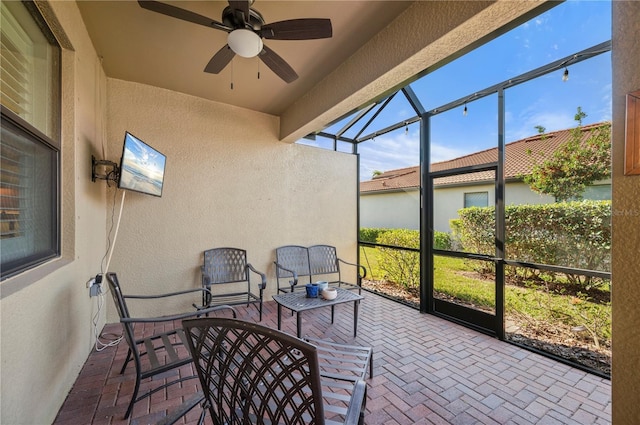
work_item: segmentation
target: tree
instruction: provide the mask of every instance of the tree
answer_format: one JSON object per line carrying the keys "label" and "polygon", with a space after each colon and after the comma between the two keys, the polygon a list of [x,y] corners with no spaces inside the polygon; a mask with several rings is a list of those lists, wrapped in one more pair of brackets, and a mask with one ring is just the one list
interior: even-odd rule
{"label": "tree", "polygon": [[[544,160],[534,165],[531,174],[522,177],[524,182],[528,184],[533,191],[554,196],[559,203],[572,199],[581,199],[586,187],[596,181],[611,178],[611,123],[606,123],[588,130],[583,130],[582,121],[587,115],[578,107],[574,118],[578,124],[576,128],[572,129],[570,141],[557,149],[550,158]],[[537,126],[539,133],[544,135],[545,127]]]}

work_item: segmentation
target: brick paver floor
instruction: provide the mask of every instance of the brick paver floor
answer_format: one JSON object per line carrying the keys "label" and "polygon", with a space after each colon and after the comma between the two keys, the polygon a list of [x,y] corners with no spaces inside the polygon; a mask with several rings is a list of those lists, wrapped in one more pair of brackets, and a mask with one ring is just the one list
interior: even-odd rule
{"label": "brick paver floor", "polygon": [[[374,377],[369,379],[366,424],[609,424],[611,420],[611,392],[610,381],[485,335],[370,293],[362,292],[366,299],[361,302],[357,338],[353,338],[353,309],[351,305],[337,306],[335,324],[330,324],[330,308],[303,312],[303,334],[374,347]],[[155,423],[197,389],[197,379],[184,382],[136,403],[130,420],[122,420],[132,391],[135,375],[131,364],[123,376],[119,372],[127,350],[126,342],[121,342],[118,346],[91,353],[58,415],[54,425],[103,424],[140,424]],[[273,300],[264,304],[263,324],[277,328],[277,309]],[[293,335],[296,331],[295,317],[283,311],[283,330]],[[239,318],[258,322],[257,308],[238,308]],[[120,334],[120,324],[108,324],[102,333]],[[198,412],[192,412],[183,423],[197,423]],[[191,366],[187,367],[167,374],[191,373]],[[141,390],[155,386],[154,381],[143,382]]]}

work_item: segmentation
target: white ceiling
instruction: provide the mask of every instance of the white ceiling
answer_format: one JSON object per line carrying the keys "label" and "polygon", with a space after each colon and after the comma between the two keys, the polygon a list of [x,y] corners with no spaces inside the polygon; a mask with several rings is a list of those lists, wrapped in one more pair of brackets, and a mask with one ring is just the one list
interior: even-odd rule
{"label": "white ceiling", "polygon": [[[226,42],[227,33],[177,19],[141,8],[135,0],[108,1],[78,0],[78,5],[98,55],[102,58],[104,69],[108,77],[147,84],[269,114],[279,115],[307,93],[324,77],[341,64],[377,33],[383,29],[412,3],[404,1],[281,1],[257,0],[253,6],[264,18],[266,23],[298,18],[330,18],[333,26],[333,37],[329,39],[300,41],[264,40],[265,44],[288,62],[299,75],[297,80],[287,85],[257,58],[246,59],[237,56],[219,75],[204,73],[203,69],[210,59]],[[210,18],[220,22],[222,10],[229,4],[225,1],[204,0],[200,1],[170,1],[166,2]]]}

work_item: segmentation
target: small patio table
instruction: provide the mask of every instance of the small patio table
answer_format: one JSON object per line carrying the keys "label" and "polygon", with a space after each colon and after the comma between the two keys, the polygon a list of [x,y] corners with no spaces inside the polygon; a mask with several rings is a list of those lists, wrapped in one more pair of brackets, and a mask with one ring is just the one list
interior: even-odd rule
{"label": "small patio table", "polygon": [[354,302],[354,338],[357,333],[358,310],[360,302],[364,297],[352,291],[341,288],[334,288],[338,291],[336,298],[332,300],[325,300],[319,296],[316,298],[308,298],[305,291],[296,291],[272,296],[278,306],[277,316],[278,330],[281,330],[281,315],[282,307],[289,309],[296,313],[297,325],[297,337],[301,339],[301,321],[300,312],[318,308],[331,306],[331,323],[334,323],[334,308],[336,304]]}

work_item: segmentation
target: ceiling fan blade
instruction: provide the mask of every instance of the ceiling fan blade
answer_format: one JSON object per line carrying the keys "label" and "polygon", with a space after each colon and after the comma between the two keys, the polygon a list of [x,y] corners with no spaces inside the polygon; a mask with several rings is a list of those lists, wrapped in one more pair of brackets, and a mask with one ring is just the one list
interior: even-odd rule
{"label": "ceiling fan blade", "polygon": [[243,19],[245,24],[249,22],[250,10],[250,1],[248,0],[236,0],[238,1],[229,0],[228,2],[231,8],[237,11],[241,11],[243,15]]}
{"label": "ceiling fan blade", "polygon": [[217,74],[221,72],[229,63],[233,58],[235,54],[231,48],[227,45],[225,45],[214,55],[205,67],[204,71],[208,73]]}
{"label": "ceiling fan blade", "polygon": [[328,38],[332,37],[332,27],[330,19],[320,18],[303,18],[281,21],[263,25],[261,29],[261,36],[267,39],[288,40],[303,40]]}
{"label": "ceiling fan blade", "polygon": [[212,28],[222,30],[230,33],[233,29],[221,23],[199,14],[168,4],[152,0],[137,0],[140,6],[145,9],[179,19]]}
{"label": "ceiling fan blade", "polygon": [[291,66],[272,50],[266,46],[263,46],[263,49],[259,55],[259,57],[263,62],[267,66],[277,75],[288,84],[296,80],[298,76]]}

